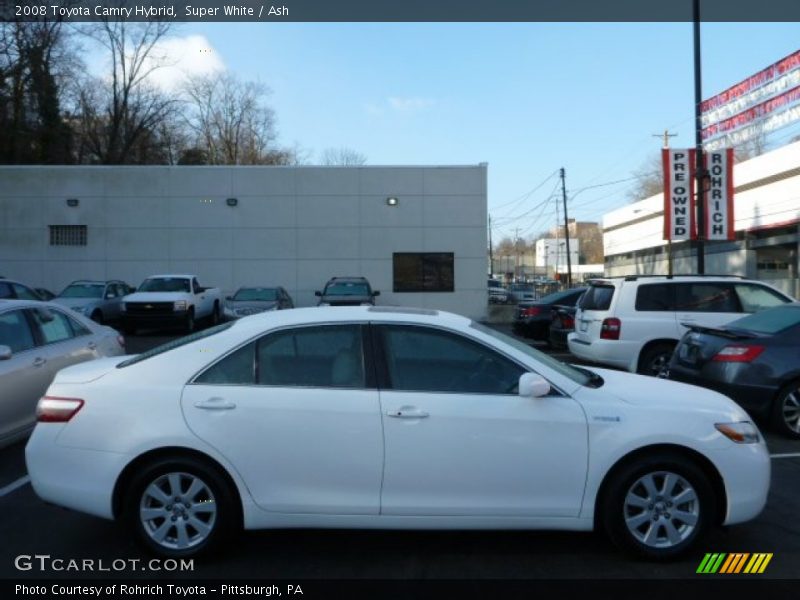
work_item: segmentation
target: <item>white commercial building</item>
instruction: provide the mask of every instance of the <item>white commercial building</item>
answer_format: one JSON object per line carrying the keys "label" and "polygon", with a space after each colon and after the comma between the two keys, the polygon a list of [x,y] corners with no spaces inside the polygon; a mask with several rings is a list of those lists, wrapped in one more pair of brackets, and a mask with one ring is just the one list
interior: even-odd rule
{"label": "white commercial building", "polygon": [[[539,268],[545,268],[548,272],[552,270],[554,272],[566,272],[567,268],[567,261],[566,240],[563,238],[559,239],[555,238],[543,238],[536,241],[535,246],[535,266]],[[573,268],[579,264],[580,251],[579,246],[580,242],[579,239],[570,239],[569,244],[569,254],[571,263]]]}
{"label": "white commercial building", "polygon": [[283,285],[301,307],[315,304],[315,294],[331,276],[364,275],[381,294],[377,304],[429,307],[481,318],[486,312],[487,186],[485,165],[472,166],[400,167],[324,167],[8,166],[0,167],[0,274],[57,292],[74,279],[121,279],[135,285],[151,274],[175,272],[196,273],[201,285],[222,287],[228,293],[243,285]]}
{"label": "white commercial building", "polygon": [[[736,240],[705,242],[705,271],[709,274],[735,274],[766,281],[797,297],[800,293],[798,274],[798,254],[800,214],[800,142],[795,142],[734,166],[734,226]],[[690,242],[673,243],[670,249],[663,239],[663,194],[658,195],[627,205],[605,215],[603,219],[603,232],[606,275],[666,274],[671,253],[674,274],[696,273],[696,253]]]}

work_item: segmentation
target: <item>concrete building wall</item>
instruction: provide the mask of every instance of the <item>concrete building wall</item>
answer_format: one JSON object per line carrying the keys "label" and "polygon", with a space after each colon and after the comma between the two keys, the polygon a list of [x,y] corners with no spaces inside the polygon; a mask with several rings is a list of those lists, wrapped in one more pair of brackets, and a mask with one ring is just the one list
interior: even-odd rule
{"label": "concrete building wall", "polygon": [[[217,286],[229,292],[244,284],[284,285],[300,307],[315,304],[314,294],[331,276],[364,275],[381,294],[379,303],[419,306],[450,310],[475,317],[484,315],[486,304],[486,166],[460,167],[0,167],[0,274],[57,291],[72,280],[84,278],[120,278],[136,286],[148,275],[165,272],[195,272],[202,284]],[[393,293],[392,260],[393,252],[453,252],[455,256],[455,293]],[[87,246],[50,246],[49,225],[87,225]],[[386,205],[389,196],[398,198],[397,206]],[[68,198],[78,199],[78,207],[68,207]],[[237,207],[227,206],[227,198],[237,198]]]}

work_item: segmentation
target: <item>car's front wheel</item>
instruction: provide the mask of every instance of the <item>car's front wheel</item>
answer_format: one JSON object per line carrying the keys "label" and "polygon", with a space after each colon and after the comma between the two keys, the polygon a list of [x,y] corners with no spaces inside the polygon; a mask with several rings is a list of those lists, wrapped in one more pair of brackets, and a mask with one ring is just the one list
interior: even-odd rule
{"label": "car's front wheel", "polygon": [[217,471],[199,460],[188,458],[164,459],[152,463],[137,473],[131,483],[124,518],[139,540],[150,551],[160,556],[176,558],[194,556],[208,551],[220,545],[228,533],[235,529],[234,497],[227,482]]}
{"label": "car's front wheel", "polygon": [[629,463],[615,474],[602,500],[602,517],[606,530],[613,541],[625,551],[644,558],[662,560],[678,557],[692,547],[714,521],[714,492],[706,474],[691,461],[681,456],[664,455],[651,457]]}

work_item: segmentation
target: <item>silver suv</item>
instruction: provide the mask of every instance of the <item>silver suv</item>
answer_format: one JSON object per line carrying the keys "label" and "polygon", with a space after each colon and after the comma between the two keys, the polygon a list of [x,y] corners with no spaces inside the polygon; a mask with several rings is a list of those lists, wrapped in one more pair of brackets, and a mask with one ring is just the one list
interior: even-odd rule
{"label": "silver suv", "polygon": [[677,343],[688,329],[687,325],[718,327],[748,313],[795,301],[791,297],[765,283],[733,276],[696,276],[632,276],[594,280],[577,305],[575,320],[575,331],[568,336],[568,345],[571,353],[581,359],[648,375],[659,375],[666,367]]}

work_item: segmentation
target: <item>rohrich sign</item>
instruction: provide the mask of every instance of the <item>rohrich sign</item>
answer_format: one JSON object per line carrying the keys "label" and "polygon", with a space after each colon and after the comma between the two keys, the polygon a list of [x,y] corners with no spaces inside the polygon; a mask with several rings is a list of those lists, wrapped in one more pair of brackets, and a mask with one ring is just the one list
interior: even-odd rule
{"label": "rohrich sign", "polygon": [[[695,174],[696,155],[694,149],[663,149],[662,154],[664,177],[664,240],[681,241],[697,239],[696,197]],[[704,202],[705,218],[704,240],[735,240],[733,193],[733,149],[723,149],[718,151],[704,152],[705,186]]]}
{"label": "rohrich sign", "polygon": [[732,146],[745,141],[761,133],[781,128],[800,119],[800,50],[793,53],[702,103],[702,134],[705,150],[717,150],[725,146]]}

